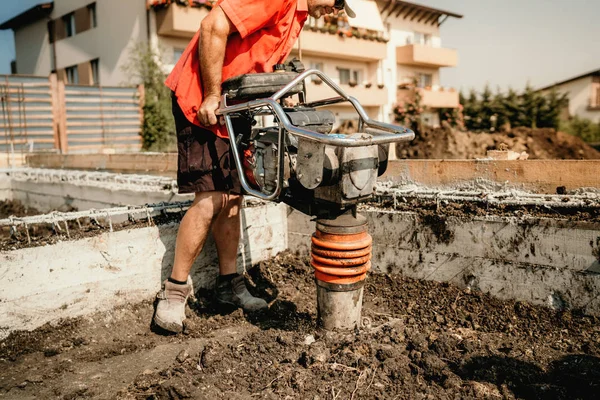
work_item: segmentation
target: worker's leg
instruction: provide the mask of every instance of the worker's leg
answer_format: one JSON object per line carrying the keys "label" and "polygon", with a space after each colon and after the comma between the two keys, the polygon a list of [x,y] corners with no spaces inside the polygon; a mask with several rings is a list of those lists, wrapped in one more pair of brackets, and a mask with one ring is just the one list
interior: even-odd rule
{"label": "worker's leg", "polygon": [[224,201],[222,209],[214,222],[212,230],[219,258],[219,264],[220,274],[217,280],[216,291],[216,299],[219,304],[230,306],[241,307],[246,311],[256,311],[267,307],[267,303],[265,300],[252,296],[247,289],[244,276],[237,273],[237,259],[240,234],[240,211],[242,196],[232,194],[224,197]]}
{"label": "worker's leg", "polygon": [[214,219],[220,212],[224,197],[229,196],[224,192],[206,192],[202,193],[196,193],[194,201],[181,221],[176,242],[175,255],[173,267],[170,277],[174,280],[183,282],[187,281],[191,268],[193,263],[200,253],[203,247]]}

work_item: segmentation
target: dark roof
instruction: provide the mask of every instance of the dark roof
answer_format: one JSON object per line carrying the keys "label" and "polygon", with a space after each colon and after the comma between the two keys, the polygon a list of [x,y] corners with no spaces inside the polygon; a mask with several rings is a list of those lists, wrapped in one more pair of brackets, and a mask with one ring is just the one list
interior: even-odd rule
{"label": "dark roof", "polygon": [[588,77],[593,76],[600,76],[600,70],[596,70],[574,77],[558,82],[546,86],[542,88],[538,89],[538,91],[541,91],[549,89],[556,86],[571,82],[579,79]]}
{"label": "dark roof", "polygon": [[53,2],[45,2],[37,5],[6,21],[0,25],[0,30],[12,29],[16,29],[20,27],[31,23],[48,16],[52,12],[53,8]]}
{"label": "dark roof", "polygon": [[[417,21],[427,23],[441,25],[448,17],[463,18],[463,15],[410,2],[401,0],[379,0],[381,14],[383,15],[387,11],[387,16],[394,15],[395,18],[403,15],[405,19],[410,17],[411,21],[417,18]],[[443,17],[441,21],[439,17]]]}

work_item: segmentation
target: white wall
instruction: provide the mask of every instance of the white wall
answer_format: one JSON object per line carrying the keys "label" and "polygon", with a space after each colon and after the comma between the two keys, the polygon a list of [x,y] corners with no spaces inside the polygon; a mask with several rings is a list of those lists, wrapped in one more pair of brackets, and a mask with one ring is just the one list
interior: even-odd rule
{"label": "white wall", "polygon": [[387,45],[387,57],[383,62],[383,72],[384,82],[388,90],[388,101],[383,111],[387,121],[393,121],[393,114],[392,110],[393,106],[396,102],[396,91],[397,83],[401,82],[403,77],[409,75],[411,70],[415,73],[420,72],[429,73],[433,74],[433,85],[440,85],[439,76],[439,68],[421,68],[402,65],[398,65],[396,59],[396,48],[407,44],[408,38],[412,36],[414,32],[419,32],[432,35],[432,47],[441,47],[441,41],[439,27],[435,25],[426,24],[408,20],[401,18],[396,18],[393,14],[384,21],[384,25],[389,28],[388,38],[390,39]]}
{"label": "white wall", "polygon": [[47,26],[48,20],[44,19],[18,29],[14,31],[17,69],[18,74],[40,75],[45,76],[49,75],[51,71],[51,51],[48,36],[48,30]]}
{"label": "white wall", "polygon": [[[122,69],[129,59],[132,46],[137,42],[147,40],[146,10],[144,0],[96,0],[97,27],[56,42],[57,64],[57,69],[68,67],[97,58],[100,58],[100,84],[105,85],[120,85],[129,83],[129,79]],[[92,3],[90,0],[57,0],[51,17],[55,19],[68,13]]]}
{"label": "white wall", "polygon": [[592,82],[592,77],[588,76],[580,79],[557,86],[558,92],[567,94],[569,99],[569,114],[572,116],[578,115],[576,116],[589,119],[596,122],[600,122],[600,111],[596,110],[594,111],[587,109],[590,103]]}

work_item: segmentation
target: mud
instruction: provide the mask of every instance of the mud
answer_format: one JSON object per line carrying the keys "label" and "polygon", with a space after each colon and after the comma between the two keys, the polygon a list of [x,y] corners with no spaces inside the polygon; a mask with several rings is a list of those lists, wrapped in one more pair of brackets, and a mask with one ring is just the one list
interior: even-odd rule
{"label": "mud", "polygon": [[424,224],[437,226],[440,235],[444,235],[444,222],[447,217],[454,217],[466,221],[474,217],[495,216],[518,218],[524,221],[528,218],[547,218],[556,220],[575,221],[600,222],[600,210],[597,206],[583,207],[556,206],[549,207],[537,205],[497,205],[480,202],[438,201],[406,196],[397,196],[395,200],[392,194],[384,193],[373,197],[373,200],[363,204],[361,207],[384,210],[394,210],[402,212],[412,212],[418,214]]}
{"label": "mud", "polygon": [[595,399],[600,387],[600,319],[569,312],[558,312],[517,302],[497,300],[484,294],[430,281],[417,281],[393,275],[369,275],[365,289],[363,328],[352,332],[323,332],[317,327],[315,286],[308,260],[286,252],[250,271],[250,290],[270,300],[270,310],[252,315],[216,309],[208,292],[200,293],[190,304],[185,333],[178,335],[165,335],[150,326],[152,304],[144,303],[42,327],[35,331],[14,333],[0,344],[0,398],[21,399],[30,398],[179,399],[184,398],[265,399],[443,399],[456,398]]}

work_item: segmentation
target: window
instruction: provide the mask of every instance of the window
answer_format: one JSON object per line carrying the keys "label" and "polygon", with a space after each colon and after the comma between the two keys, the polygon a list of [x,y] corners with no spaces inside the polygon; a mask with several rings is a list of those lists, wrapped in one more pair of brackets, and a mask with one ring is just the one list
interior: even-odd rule
{"label": "window", "polygon": [[73,66],[71,67],[67,67],[65,70],[66,75],[67,79],[67,83],[72,84],[78,84],[79,82],[78,71],[77,66]]}
{"label": "window", "polygon": [[432,85],[433,78],[432,74],[419,73],[418,76],[418,87],[423,88],[429,87],[429,89]]}
{"label": "window", "polygon": [[432,36],[433,35],[419,32],[414,32],[413,35],[408,37],[407,40],[407,44],[416,44],[430,46],[432,45]]}
{"label": "window", "polygon": [[75,21],[75,15],[73,12],[62,17],[62,20],[64,24],[66,37],[70,37],[75,35],[76,34]]}
{"label": "window", "polygon": [[339,76],[339,80],[340,84],[348,84],[350,81],[350,70],[348,69],[342,68],[338,68]]}
{"label": "window", "polygon": [[339,80],[340,84],[357,84],[361,82],[362,75],[362,71],[358,70],[353,70],[345,68],[338,68],[339,76]]}
{"label": "window", "polygon": [[[323,72],[323,63],[321,62],[311,62],[310,65],[310,69],[315,69],[320,71]],[[320,79],[318,76],[314,75],[311,76],[311,81],[319,81]]]}
{"label": "window", "polygon": [[96,3],[93,3],[87,6],[89,14],[89,17],[91,28],[93,28],[97,27],[97,20],[96,7]]}
{"label": "window", "polygon": [[183,53],[185,50],[186,49],[178,48],[174,48],[173,51],[173,64],[176,64],[179,60],[183,54]]}
{"label": "window", "polygon": [[92,83],[90,84],[98,86],[100,82],[99,77],[99,59],[95,59],[90,61],[91,66],[92,78]]}

